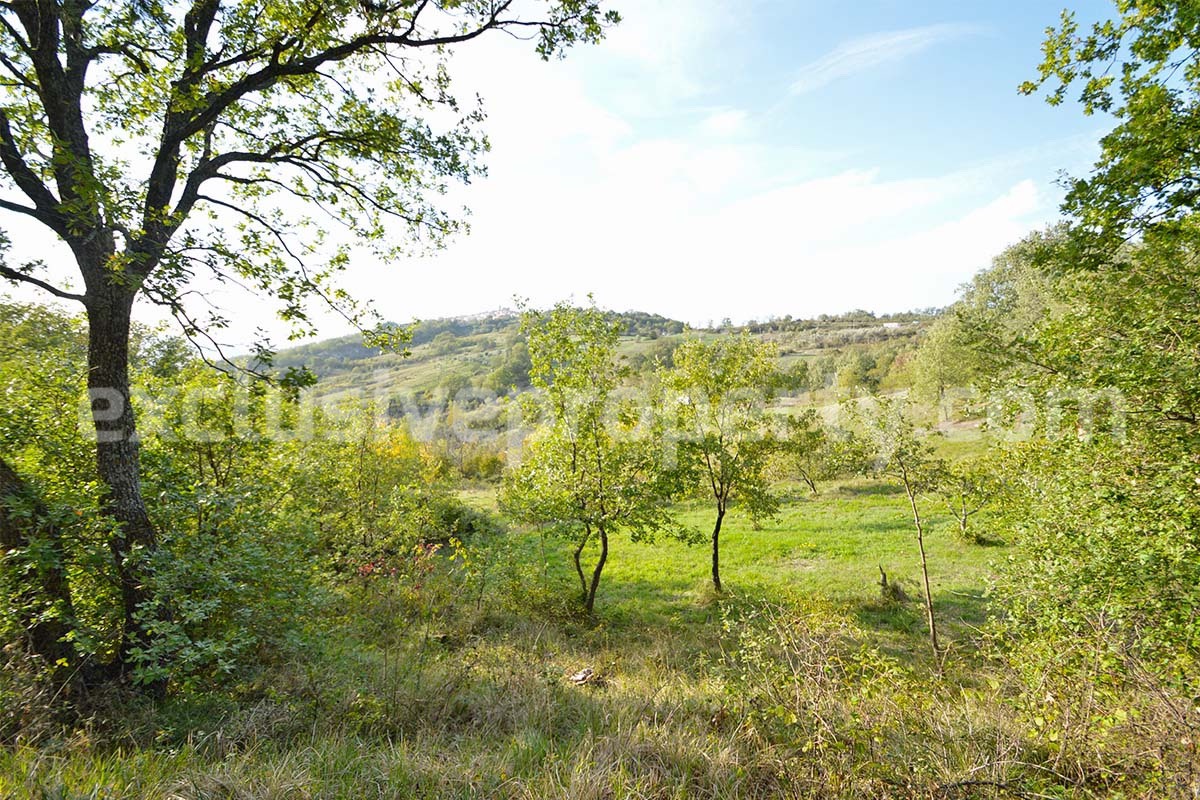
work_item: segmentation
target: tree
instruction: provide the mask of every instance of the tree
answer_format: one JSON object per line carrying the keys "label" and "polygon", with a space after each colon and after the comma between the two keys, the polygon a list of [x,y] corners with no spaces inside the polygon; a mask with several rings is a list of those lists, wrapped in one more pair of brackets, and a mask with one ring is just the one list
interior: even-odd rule
{"label": "tree", "polygon": [[922,397],[936,406],[940,415],[949,421],[952,412],[946,401],[947,390],[964,387],[974,384],[976,365],[973,358],[975,352],[963,344],[959,318],[951,314],[937,320],[928,330],[922,338],[913,363],[913,387]]}
{"label": "tree", "polygon": [[442,331],[435,336],[431,342],[430,347],[434,355],[439,356],[445,356],[455,352],[461,346],[456,335],[451,331]]}
{"label": "tree", "polygon": [[503,394],[515,389],[527,388],[531,382],[529,372],[531,366],[527,344],[519,336],[510,338],[506,343],[504,352],[493,360],[493,370],[484,378],[484,387],[499,394]]}
{"label": "tree", "polygon": [[[586,612],[592,614],[603,570],[608,560],[611,536],[627,530],[635,540],[648,539],[671,524],[667,506],[673,488],[669,472],[662,468],[661,449],[653,438],[637,432],[643,409],[617,396],[626,371],[616,356],[621,323],[593,306],[580,309],[561,304],[547,312],[527,311],[521,324],[528,338],[532,385],[543,393],[542,405],[526,409],[533,416],[546,418],[527,442],[520,462],[506,477],[501,496],[502,505],[516,520],[543,526],[575,542],[573,559]],[[589,577],[585,576],[582,561],[584,550],[597,538],[600,552]]]}
{"label": "tree", "polygon": [[1125,659],[1179,684],[1186,697],[1196,691],[1196,672],[1198,557],[1194,534],[1200,478],[1200,321],[1195,300],[1200,278],[1200,20],[1192,2],[1121,0],[1113,17],[1083,29],[1069,10],[1049,32],[1037,78],[1021,86],[1027,94],[1046,89],[1048,102],[1058,106],[1074,91],[1085,114],[1111,113],[1116,125],[1102,139],[1100,157],[1089,174],[1069,180],[1063,209],[1072,224],[1035,253],[1056,305],[1022,342],[1017,356],[981,334],[975,344],[1044,365],[1021,378],[1045,397],[1060,398],[1057,430],[1048,427],[1025,446],[1011,449],[1007,471],[1014,479],[1001,507],[1010,536],[1031,565],[1000,588],[1012,608],[1013,629],[1045,642],[1069,642],[1087,634],[1099,618],[1116,625]]}
{"label": "tree", "polygon": [[999,488],[999,482],[993,469],[983,459],[946,464],[937,482],[937,492],[947,510],[951,513],[959,527],[960,536],[965,541],[981,544],[985,542],[985,538],[971,529],[970,520],[995,501]]}
{"label": "tree", "polygon": [[78,669],[77,624],[70,567],[81,549],[87,549],[95,532],[90,517],[77,511],[92,504],[84,442],[75,423],[83,377],[81,366],[86,350],[86,334],[80,321],[41,306],[0,302],[0,393],[6,400],[0,407],[0,640],[22,640],[26,651],[38,657],[57,681],[84,676]]}
{"label": "tree", "polygon": [[1009,338],[1000,319],[973,327],[971,343],[996,367],[988,376],[996,385],[1019,384],[1027,395],[1043,401],[1029,440],[1009,446],[1003,467],[1006,486],[998,504],[1005,537],[1022,556],[998,588],[1007,605],[1017,658],[1025,663],[1067,652],[1063,645],[1095,634],[1100,619],[1120,632],[1116,644],[1138,667],[1159,675],[1192,675],[1200,632],[1193,609],[1200,605],[1200,549],[1193,532],[1200,512],[1196,491],[1200,478],[1200,314],[1194,300],[1200,281],[1199,220],[1193,215],[1166,228],[1157,228],[1085,272],[1077,269],[1070,246],[1046,250],[1045,282],[1053,307],[1018,338]]}
{"label": "tree", "polygon": [[858,389],[865,389],[872,392],[878,385],[878,380],[873,373],[877,366],[876,361],[871,355],[861,350],[852,350],[845,353],[839,360],[836,376],[837,384],[840,389],[852,393]]}
{"label": "tree", "polygon": [[982,389],[994,389],[1026,382],[1035,376],[1053,372],[1057,367],[1046,362],[1037,342],[1039,331],[1049,320],[1062,314],[1067,305],[1058,291],[1056,280],[1045,262],[1048,254],[1063,251],[1067,236],[1065,228],[1058,226],[1045,231],[1032,233],[994,258],[990,267],[979,272],[962,290],[960,298],[950,309],[955,342],[969,352],[970,376]]}
{"label": "tree", "polygon": [[1200,208],[1200,99],[1200,19],[1191,0],[1119,0],[1117,18],[1096,22],[1084,33],[1071,11],[1063,11],[1058,28],[1049,28],[1037,79],[1022,83],[1021,90],[1028,95],[1049,87],[1047,102],[1059,106],[1074,86],[1085,114],[1108,113],[1117,119],[1117,126],[1101,140],[1101,155],[1089,177],[1069,179],[1063,209],[1075,222],[1071,229],[1072,256],[1058,265],[1066,269],[1094,268],[1106,262],[1127,243],[1153,230],[1171,230]]}
{"label": "tree", "polygon": [[936,491],[944,466],[934,455],[931,446],[920,439],[911,421],[905,416],[903,404],[899,401],[877,396],[872,399],[873,409],[863,416],[867,433],[874,445],[876,456],[874,471],[896,482],[904,491],[908,501],[915,528],[921,568],[926,621],[932,650],[939,672],[941,669],[941,649],[934,611],[925,545],[925,520],[921,513],[920,502],[923,497]]}
{"label": "tree", "polygon": [[[360,2],[245,0],[199,0],[178,4],[15,1],[0,8],[0,159],[9,192],[0,209],[45,226],[70,248],[83,287],[77,291],[40,273],[38,264],[0,267],[0,276],[82,304],[88,321],[88,383],[96,435],[96,462],[113,528],[111,546],[123,599],[126,631],[116,657],[121,665],[148,637],[135,612],[147,599],[145,577],[133,552],[154,552],[159,540],[142,496],[135,414],[130,402],[130,334],[133,303],[143,297],[170,309],[187,335],[223,355],[214,333],[224,322],[218,314],[200,319],[184,303],[194,276],[201,271],[279,299],[282,317],[304,330],[310,301],[324,299],[362,317],[332,281],[348,264],[347,245],[324,245],[322,224],[294,212],[304,203],[388,256],[404,248],[407,237],[389,233],[391,222],[421,242],[436,245],[460,225],[435,202],[450,180],[469,180],[485,147],[479,109],[461,109],[450,92],[444,56],[451,49],[498,30],[533,35],[539,54],[548,59],[575,42],[597,40],[617,15],[601,10],[599,0],[545,0],[534,18],[517,14],[511,0]],[[425,117],[457,120],[440,132]]]}
{"label": "tree", "polygon": [[818,482],[832,479],[842,475],[854,475],[862,472],[865,464],[869,461],[868,445],[851,431],[827,428],[821,421],[816,411],[809,409],[797,415],[787,417],[779,454],[785,473],[795,474],[806,484],[813,495],[818,494]]}
{"label": "tree", "polygon": [[55,673],[61,673],[75,663],[75,649],[69,638],[74,617],[73,604],[60,527],[42,500],[4,459],[0,457],[0,543],[6,578],[10,575],[16,576],[12,586],[0,585],[4,590],[3,605],[12,610],[27,643],[28,651],[42,659],[47,668]]}
{"label": "tree", "polygon": [[[148,640],[131,651],[132,682],[146,687],[171,686],[181,691],[233,685],[244,677],[248,667],[294,658],[303,646],[302,624],[317,615],[325,595],[318,583],[317,558],[328,527],[318,503],[333,493],[319,493],[305,478],[309,469],[324,476],[354,466],[352,444],[330,459],[317,445],[333,438],[330,423],[316,409],[304,409],[286,389],[273,390],[262,382],[247,383],[212,370],[195,358],[177,372],[155,375],[142,368],[135,371],[135,385],[144,395],[142,442],[146,491],[156,501],[148,508],[159,535],[159,548],[145,557],[146,601],[138,608],[136,621],[148,628]],[[72,571],[80,600],[96,601],[83,579],[97,568],[77,558]],[[106,616],[120,625],[118,597],[104,601]],[[110,647],[121,643],[107,630],[100,645]],[[342,515],[355,511],[347,502],[337,509]],[[305,441],[309,430],[317,442]]]}
{"label": "tree", "polygon": [[776,346],[744,335],[728,335],[709,340],[698,338],[687,339],[674,353],[674,368],[664,374],[663,383],[674,394],[673,416],[682,439],[680,457],[711,493],[716,510],[712,534],[712,582],[717,592],[723,591],[720,576],[720,538],[723,521],[731,505],[741,506],[756,520],[776,514],[780,500],[771,490],[769,471],[773,453],[778,450],[778,440],[774,433],[774,418],[765,407],[778,388],[778,355]]}

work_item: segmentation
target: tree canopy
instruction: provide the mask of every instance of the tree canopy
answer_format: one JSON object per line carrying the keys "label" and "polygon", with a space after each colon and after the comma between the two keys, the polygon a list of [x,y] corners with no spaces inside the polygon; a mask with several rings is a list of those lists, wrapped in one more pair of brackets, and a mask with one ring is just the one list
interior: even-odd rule
{"label": "tree canopy", "polygon": [[451,181],[467,181],[483,169],[479,159],[487,146],[480,107],[461,107],[451,92],[446,53],[494,30],[533,38],[539,54],[548,59],[576,41],[594,41],[617,16],[593,0],[557,0],[518,7],[512,2],[301,2],[199,0],[190,4],[16,2],[0,11],[0,86],[0,160],[13,195],[0,201],[0,208],[39,221],[67,243],[78,260],[84,287],[82,294],[36,276],[35,264],[4,268],[1,274],[69,299],[93,298],[105,283],[119,282],[174,310],[189,335],[201,337],[225,321],[218,314],[202,321],[184,307],[185,288],[192,276],[205,271],[280,300],[284,318],[303,325],[311,298],[348,302],[330,280],[347,265],[349,243],[328,240],[323,231],[334,222],[389,256],[422,242],[436,245],[462,224],[435,200]]}
{"label": "tree canopy", "polygon": [[779,499],[772,489],[771,463],[778,446],[773,416],[765,409],[768,402],[777,395],[779,383],[778,348],[767,342],[756,341],[745,334],[707,341],[699,338],[688,339],[674,351],[674,367],[663,375],[664,384],[673,394],[670,414],[681,438],[680,454],[685,467],[710,495],[716,517],[711,535],[713,588],[721,592],[719,545],[723,519],[731,506],[740,506],[755,519],[772,516],[779,508]]}
{"label": "tree canopy", "polygon": [[[141,297],[166,307],[180,321],[184,335],[229,364],[215,332],[228,323],[219,308],[201,318],[187,300],[198,274],[241,286],[279,304],[279,314],[302,332],[308,327],[310,301],[326,301],[359,324],[363,312],[333,281],[349,265],[350,242],[363,242],[387,257],[416,244],[438,245],[462,223],[437,200],[453,181],[468,181],[482,170],[479,159],[487,147],[480,107],[461,107],[451,92],[447,53],[494,31],[529,37],[547,60],[577,42],[597,40],[618,17],[595,0],[549,0],[518,6],[513,0],[398,0],[393,3],[254,0],[199,0],[179,4],[18,0],[0,7],[0,159],[5,188],[0,211],[44,225],[71,250],[82,286],[60,284],[40,263],[0,264],[0,276],[84,305],[88,334],[86,375],[96,436],[96,463],[112,525],[110,549],[122,595],[124,633],[114,661],[123,669],[150,646],[150,629],[172,617],[169,598],[153,597],[144,555],[158,551],[159,537],[143,497],[137,422],[131,399],[130,356],[133,304]],[[264,343],[257,352],[260,367],[269,365],[272,353]],[[162,620],[147,620],[141,608],[158,606]],[[326,227],[344,228],[350,239],[325,236]]]}
{"label": "tree canopy", "polygon": [[1157,227],[1171,227],[1200,209],[1200,155],[1194,146],[1200,135],[1200,27],[1194,4],[1188,0],[1119,0],[1116,18],[1099,21],[1082,30],[1074,12],[1064,11],[1058,26],[1049,29],[1037,78],[1023,83],[1020,90],[1028,94],[1044,89],[1051,105],[1060,105],[1074,89],[1085,114],[1111,113],[1117,125],[1101,139],[1101,155],[1090,176],[1070,178],[1063,210],[1075,220],[1073,266],[1094,265],[1118,252],[1122,244]]}
{"label": "tree canopy", "polygon": [[[622,397],[620,390],[627,371],[615,352],[622,324],[595,307],[577,308],[562,303],[547,312],[527,311],[523,329],[527,335],[533,387],[542,393],[542,402],[530,402],[527,409],[540,424],[525,446],[519,463],[508,476],[501,497],[503,506],[519,521],[539,525],[575,541],[574,562],[585,609],[591,614],[609,552],[611,536],[622,530],[636,539],[650,539],[671,525],[667,504],[673,489],[670,471],[663,468],[662,451],[635,398]],[[581,560],[587,547],[596,539],[600,548],[590,579],[585,575]]]}

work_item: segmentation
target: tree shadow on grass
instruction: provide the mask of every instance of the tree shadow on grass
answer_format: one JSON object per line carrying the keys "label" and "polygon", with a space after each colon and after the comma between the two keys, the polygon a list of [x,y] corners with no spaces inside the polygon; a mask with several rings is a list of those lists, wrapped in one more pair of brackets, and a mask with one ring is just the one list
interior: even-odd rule
{"label": "tree shadow on grass", "polygon": [[899,486],[884,482],[873,481],[866,483],[845,484],[837,487],[827,494],[834,496],[849,497],[888,496],[901,494],[902,490]]}
{"label": "tree shadow on grass", "polygon": [[[722,622],[769,604],[789,605],[806,597],[797,586],[791,595],[784,584],[741,583],[734,575],[727,579],[726,591],[718,595],[704,579],[663,576],[606,578],[598,595],[595,615],[588,617],[583,614],[551,623],[584,649],[627,651],[652,650],[662,653],[673,669],[694,675],[698,657],[719,658],[730,637]],[[864,581],[861,592],[831,596],[821,593],[817,599],[830,601],[836,612],[848,615],[884,653],[906,662],[925,658],[928,643],[920,585],[912,578],[902,581],[907,598],[899,601],[880,598],[876,575],[874,584]],[[973,640],[988,617],[988,600],[977,585],[935,589],[935,612],[941,633],[950,642]]]}
{"label": "tree shadow on grass", "polygon": [[885,600],[881,598],[865,599],[853,605],[851,611],[853,619],[866,630],[881,636],[881,649],[893,656],[908,655],[914,643],[918,643],[925,635],[925,623],[922,606],[918,600],[910,599],[905,601]]}
{"label": "tree shadow on grass", "polygon": [[[881,599],[865,600],[853,609],[853,617],[865,629],[878,637],[874,643],[885,654],[907,662],[924,662],[929,655],[929,639],[923,603],[919,595],[903,602],[885,601]],[[965,645],[968,652],[973,651],[981,627],[988,619],[988,600],[972,590],[964,589],[962,595],[943,592],[934,596],[934,608],[942,649],[959,650]]]}
{"label": "tree shadow on grass", "polygon": [[984,534],[972,540],[969,545],[984,548],[1000,548],[1009,546],[1009,542],[1002,538],[992,535]]}
{"label": "tree shadow on grass", "polygon": [[944,589],[935,595],[935,612],[939,614],[951,624],[963,629],[976,629],[986,624],[990,614],[990,599],[977,587],[958,587],[950,589]]}

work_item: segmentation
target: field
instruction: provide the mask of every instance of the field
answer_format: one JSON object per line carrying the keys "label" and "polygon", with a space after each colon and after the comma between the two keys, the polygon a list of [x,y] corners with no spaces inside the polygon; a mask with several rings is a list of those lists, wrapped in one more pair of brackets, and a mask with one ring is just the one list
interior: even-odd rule
{"label": "field", "polygon": [[[899,643],[912,637],[919,651],[924,643],[924,622],[917,602],[908,607],[880,603],[880,566],[918,599],[919,561],[906,498],[891,486],[873,481],[853,481],[825,487],[816,498],[797,487],[791,491],[792,500],[775,519],[763,521],[757,531],[749,519],[735,513],[724,525],[721,542],[722,577],[728,600],[763,601],[799,596],[819,597],[863,619],[880,636]],[[642,631],[683,625],[694,632],[713,622],[715,596],[711,586],[708,542],[691,545],[669,538],[650,543],[616,542],[598,600],[607,623]],[[948,608],[955,622],[981,623],[991,561],[1002,556],[1003,549],[962,544],[945,519],[935,513],[933,532],[926,540],[936,601]],[[576,579],[569,569],[569,550],[556,543],[548,543],[547,580],[566,595]],[[680,510],[679,519],[690,529],[706,534],[712,526],[712,512],[699,500]],[[523,557],[536,562],[540,543],[528,538]]]}
{"label": "field", "polygon": [[[502,536],[462,559],[440,558],[423,586],[357,582],[332,599],[324,646],[305,664],[280,670],[246,696],[209,698],[128,717],[119,730],[100,725],[55,749],[0,750],[0,796],[16,798],[124,798],[607,797],[910,796],[907,785],[929,787],[1010,770],[985,763],[1004,716],[985,712],[982,699],[962,700],[983,675],[975,654],[977,627],[985,622],[987,578],[1005,548],[962,544],[936,514],[928,543],[937,611],[951,642],[945,678],[935,680],[917,590],[916,550],[904,497],[880,482],[853,481],[823,487],[819,497],[795,489],[782,514],[757,529],[736,514],[726,524],[722,552],[725,595],[711,591],[706,544],[615,542],[593,620],[575,611],[577,590],[566,543],[525,531]],[[953,716],[987,723],[981,740],[938,729],[926,711],[952,696],[960,699]],[[880,565],[908,591],[911,601],[884,600],[878,586]],[[680,509],[681,522],[706,531],[710,513],[699,503]],[[466,493],[476,506],[493,503],[493,493],[483,488]],[[944,750],[913,757],[913,736]],[[580,686],[567,677],[587,667],[595,676]],[[780,659],[760,657],[786,647]]]}

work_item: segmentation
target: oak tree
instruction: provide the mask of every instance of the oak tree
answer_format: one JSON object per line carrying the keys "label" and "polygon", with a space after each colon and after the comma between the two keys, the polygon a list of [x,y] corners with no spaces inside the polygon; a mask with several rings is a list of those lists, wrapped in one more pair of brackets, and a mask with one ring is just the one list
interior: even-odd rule
{"label": "oak tree", "polygon": [[617,16],[595,0],[333,0],[191,0],[183,3],[13,0],[0,6],[0,154],[4,186],[0,207],[14,221],[42,225],[68,246],[79,281],[73,287],[33,264],[0,267],[0,276],[83,306],[89,327],[87,382],[93,405],[97,473],[107,488],[107,511],[115,523],[111,549],[118,573],[127,629],[116,660],[122,664],[147,636],[135,612],[148,599],[138,556],[157,547],[157,536],[142,496],[135,414],[129,402],[130,327],[135,301],[143,298],[168,308],[181,322],[185,335],[221,353],[213,331],[226,322],[218,312],[201,318],[187,300],[201,274],[277,299],[283,318],[303,328],[312,302],[326,300],[356,316],[358,311],[333,280],[348,265],[348,245],[326,237],[324,228],[340,226],[350,233],[345,242],[366,241],[386,257],[414,242],[436,245],[461,225],[437,200],[452,181],[467,181],[480,171],[478,158],[486,148],[480,108],[460,105],[451,93],[446,57],[453,49],[496,32],[531,38],[542,57],[551,58],[573,43],[598,40]]}

